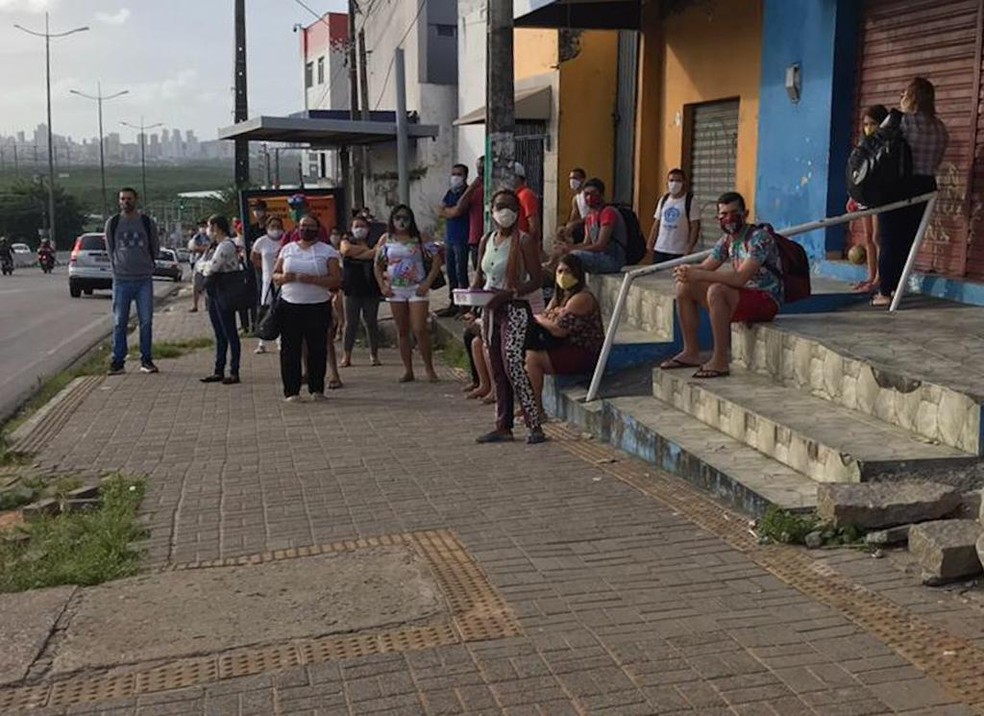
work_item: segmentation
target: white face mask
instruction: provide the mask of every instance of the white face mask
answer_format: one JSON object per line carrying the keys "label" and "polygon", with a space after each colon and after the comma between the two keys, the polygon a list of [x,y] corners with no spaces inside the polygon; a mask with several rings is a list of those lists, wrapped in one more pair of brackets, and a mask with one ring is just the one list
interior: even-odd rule
{"label": "white face mask", "polygon": [[465,186],[465,178],[459,175],[452,175],[450,178],[450,185],[452,189],[459,189]]}
{"label": "white face mask", "polygon": [[269,237],[275,240],[279,240],[283,235],[283,230],[279,229],[272,229],[267,232]]}
{"label": "white face mask", "polygon": [[569,179],[569,183],[570,187],[573,191],[580,191],[582,185],[582,181],[578,179]]}
{"label": "white face mask", "polygon": [[369,232],[368,228],[364,227],[357,227],[352,229],[352,234],[354,238],[359,240],[363,240],[367,238]]}
{"label": "white face mask", "polygon": [[669,181],[668,186],[669,192],[674,195],[679,195],[683,190],[683,182],[679,181]]}
{"label": "white face mask", "polygon": [[493,210],[493,218],[500,227],[508,229],[514,225],[518,217],[517,212],[507,208]]}

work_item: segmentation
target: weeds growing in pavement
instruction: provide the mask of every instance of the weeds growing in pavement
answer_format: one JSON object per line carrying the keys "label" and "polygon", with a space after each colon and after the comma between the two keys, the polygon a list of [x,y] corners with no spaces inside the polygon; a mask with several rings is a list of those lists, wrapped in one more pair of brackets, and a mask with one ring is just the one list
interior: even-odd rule
{"label": "weeds growing in pavement", "polygon": [[784,510],[772,505],[758,523],[758,533],[774,542],[786,544],[804,544],[806,536],[820,527],[820,519],[814,514],[798,514]]}
{"label": "weeds growing in pavement", "polygon": [[100,492],[102,504],[99,508],[88,512],[65,512],[53,517],[43,517],[18,527],[11,538],[0,538],[0,592],[12,592],[67,584],[92,585],[132,575],[140,569],[141,553],[131,545],[143,537],[144,531],[136,521],[136,513],[145,491],[145,481],[116,475],[103,481]]}
{"label": "weeds growing in pavement", "polygon": [[[171,359],[180,357],[188,353],[201,349],[211,347],[214,343],[211,338],[201,337],[177,341],[168,341],[152,344],[152,354],[155,359]],[[139,355],[139,346],[135,346],[130,349],[129,353],[132,357]]]}

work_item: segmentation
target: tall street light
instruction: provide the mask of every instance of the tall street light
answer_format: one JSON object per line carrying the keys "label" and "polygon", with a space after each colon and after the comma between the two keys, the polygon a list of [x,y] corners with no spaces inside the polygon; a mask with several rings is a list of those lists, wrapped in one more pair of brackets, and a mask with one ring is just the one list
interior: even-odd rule
{"label": "tall street light", "polygon": [[100,170],[101,176],[102,204],[103,218],[105,219],[108,214],[108,202],[105,172],[104,151],[103,115],[102,108],[103,101],[107,101],[128,94],[128,90],[124,90],[110,95],[103,95],[101,89],[101,82],[97,82],[97,94],[93,96],[74,89],[69,92],[81,97],[96,101],[98,105],[98,118]]}
{"label": "tall street light", "polygon": [[142,178],[142,205],[146,208],[148,205],[146,182],[145,155],[146,130],[164,126],[163,123],[156,123],[152,125],[145,125],[143,117],[141,117],[140,125],[136,125],[122,120],[121,125],[138,130],[140,134],[141,166]]}
{"label": "tall street light", "polygon": [[48,196],[49,210],[49,237],[53,244],[57,246],[55,238],[55,202],[54,198],[55,184],[54,156],[51,103],[51,74],[50,51],[50,39],[65,37],[72,34],[89,30],[89,26],[84,26],[60,33],[51,33],[49,27],[49,14],[45,12],[45,32],[39,32],[30,30],[18,24],[14,24],[14,27],[34,36],[45,38],[46,74],[47,121],[47,133],[49,176]]}

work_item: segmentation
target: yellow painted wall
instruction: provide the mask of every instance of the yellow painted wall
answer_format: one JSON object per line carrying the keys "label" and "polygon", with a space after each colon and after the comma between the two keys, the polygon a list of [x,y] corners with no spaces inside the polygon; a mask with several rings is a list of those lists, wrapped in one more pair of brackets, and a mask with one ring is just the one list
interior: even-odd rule
{"label": "yellow painted wall", "polygon": [[580,50],[576,57],[562,63],[560,69],[560,127],[558,143],[558,182],[557,215],[558,223],[565,223],[570,213],[571,192],[567,180],[569,170],[580,165],[590,176],[601,178],[609,189],[613,186],[613,176],[615,145],[613,114],[615,110],[618,36],[614,31],[585,31],[579,36]]}
{"label": "yellow painted wall", "polygon": [[[655,116],[640,112],[638,131],[640,148],[656,149],[657,162],[647,162],[645,154],[637,156],[640,218],[646,230],[652,222],[652,208],[665,189],[665,176],[671,168],[683,165],[683,117],[685,105],[738,97],[740,101],[738,144],[736,163],[736,190],[743,194],[749,206],[754,206],[763,11],[761,0],[720,0],[709,6],[698,6],[684,13],[663,19],[661,29],[656,18],[648,17],[644,35],[641,74],[645,93],[652,93],[652,82],[658,82],[658,97],[643,98],[639,108],[649,106],[655,110]],[[661,44],[660,52],[652,46],[653,42]]]}
{"label": "yellow painted wall", "polygon": [[514,32],[514,79],[521,79],[549,72],[555,71],[558,59],[558,53],[557,30],[544,29],[517,28]]}

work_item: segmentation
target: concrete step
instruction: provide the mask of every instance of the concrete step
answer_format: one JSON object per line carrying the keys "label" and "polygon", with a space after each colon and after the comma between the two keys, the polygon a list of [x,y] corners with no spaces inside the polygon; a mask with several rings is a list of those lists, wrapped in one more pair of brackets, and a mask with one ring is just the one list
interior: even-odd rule
{"label": "concrete step", "polygon": [[[642,393],[649,389],[647,369],[645,377],[637,369],[607,380],[603,387],[604,394],[631,392],[637,395],[617,395],[584,404],[586,389],[583,385],[572,385],[548,379],[544,397],[548,412],[579,427],[606,442],[712,493],[726,503],[754,516],[761,516],[772,505],[795,512],[812,510],[816,505],[816,483],[806,476],[772,459],[673,407]],[[630,391],[618,390],[631,380],[639,382]]]}
{"label": "concrete step", "polygon": [[938,305],[896,312],[848,311],[825,315],[780,316],[773,323],[748,326],[737,324],[732,329],[733,364],[844,407],[868,415],[932,440],[978,456],[984,454],[982,407],[984,403],[984,309],[972,306],[942,307]]}
{"label": "concrete step", "polygon": [[656,370],[653,374],[653,392],[656,397],[712,427],[819,482],[860,482],[882,475],[929,476],[933,471],[966,469],[977,462],[977,457],[952,447],[933,443],[906,430],[794,388],[776,383],[769,377],[737,369],[727,378],[701,380],[692,378],[692,370]]}

